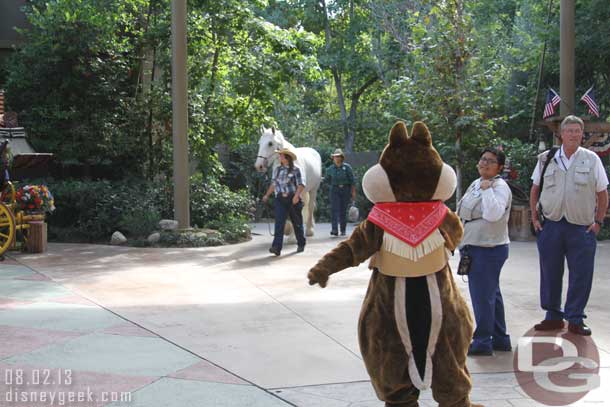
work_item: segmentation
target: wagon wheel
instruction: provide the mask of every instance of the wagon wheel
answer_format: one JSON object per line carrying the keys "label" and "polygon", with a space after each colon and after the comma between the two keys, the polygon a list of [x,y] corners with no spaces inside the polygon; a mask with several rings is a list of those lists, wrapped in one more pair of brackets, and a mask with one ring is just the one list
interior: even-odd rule
{"label": "wagon wheel", "polygon": [[14,241],[16,228],[15,220],[13,214],[9,208],[4,204],[0,202],[0,257],[2,257],[7,250],[11,247]]}
{"label": "wagon wheel", "polygon": [[4,185],[0,185],[0,203],[3,203],[8,205],[12,205],[15,201],[16,195],[16,191],[14,186],[10,181],[6,181]]}

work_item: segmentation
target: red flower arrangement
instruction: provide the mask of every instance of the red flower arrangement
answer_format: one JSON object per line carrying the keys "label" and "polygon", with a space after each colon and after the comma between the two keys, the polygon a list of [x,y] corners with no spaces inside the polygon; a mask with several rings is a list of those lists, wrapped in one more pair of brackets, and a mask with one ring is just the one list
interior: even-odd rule
{"label": "red flower arrangement", "polygon": [[16,192],[16,204],[18,209],[25,211],[36,211],[51,212],[55,209],[53,196],[49,190],[45,185],[26,185],[19,188]]}

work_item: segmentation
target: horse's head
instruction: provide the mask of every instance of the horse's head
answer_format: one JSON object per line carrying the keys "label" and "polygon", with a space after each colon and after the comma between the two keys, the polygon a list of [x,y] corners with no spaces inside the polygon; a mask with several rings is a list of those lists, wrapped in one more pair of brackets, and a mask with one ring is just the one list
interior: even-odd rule
{"label": "horse's head", "polygon": [[254,164],[256,171],[261,172],[265,172],[272,164],[277,157],[276,150],[282,148],[285,140],[281,132],[272,127],[268,129],[263,126],[261,128],[261,136],[259,140],[259,146],[257,158]]}

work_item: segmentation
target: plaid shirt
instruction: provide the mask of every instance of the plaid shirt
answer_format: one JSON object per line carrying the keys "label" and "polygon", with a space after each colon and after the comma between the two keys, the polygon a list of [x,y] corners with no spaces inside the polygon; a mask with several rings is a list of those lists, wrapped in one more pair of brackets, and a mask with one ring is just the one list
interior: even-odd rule
{"label": "plaid shirt", "polygon": [[286,193],[287,194],[294,194],[296,191],[299,185],[305,185],[303,181],[300,168],[298,166],[294,165],[293,169],[290,173],[288,167],[282,166],[277,167],[274,171],[273,181],[275,186],[275,196]]}

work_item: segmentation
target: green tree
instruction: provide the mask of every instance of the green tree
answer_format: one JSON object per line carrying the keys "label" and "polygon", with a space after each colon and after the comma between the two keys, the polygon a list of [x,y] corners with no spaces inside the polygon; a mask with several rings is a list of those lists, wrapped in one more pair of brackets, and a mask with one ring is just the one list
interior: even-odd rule
{"label": "green tree", "polygon": [[124,170],[137,172],[141,167],[142,135],[130,114],[138,81],[133,71],[137,64],[135,49],[142,29],[141,18],[146,9],[146,0],[111,0],[103,3],[83,0],[65,0],[60,2],[32,1],[26,10],[32,29],[26,33],[27,43],[12,59],[6,87],[8,104],[19,113],[22,122],[28,130],[31,140],[38,150],[53,152],[60,161],[93,164],[121,162]]}

